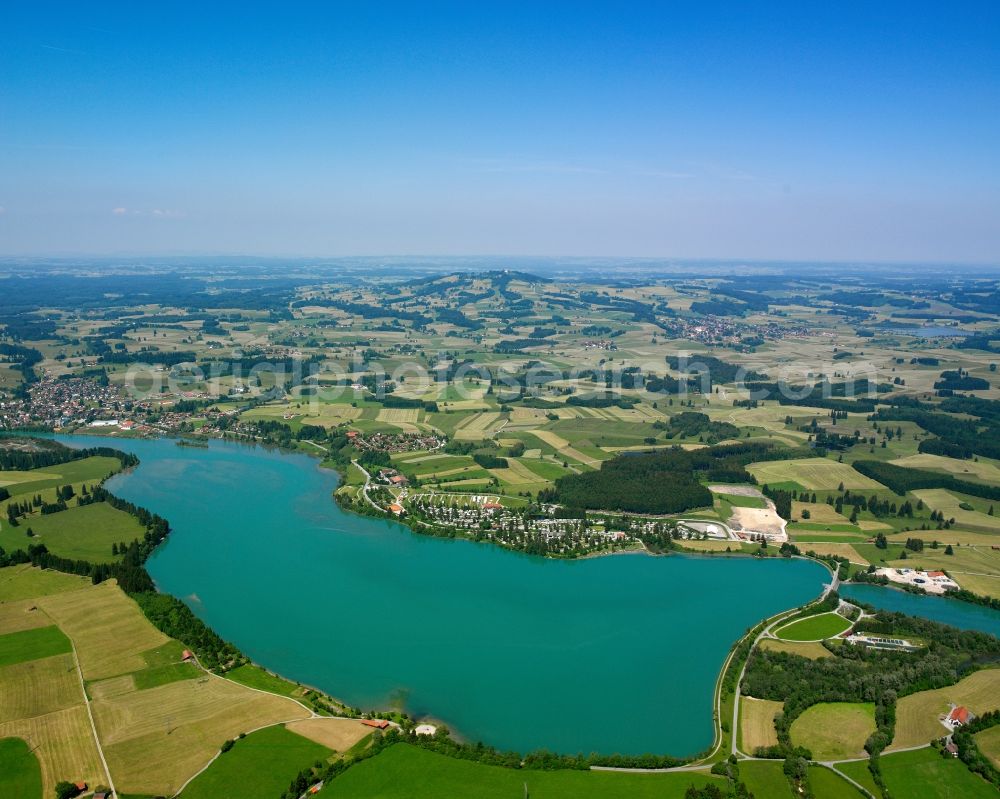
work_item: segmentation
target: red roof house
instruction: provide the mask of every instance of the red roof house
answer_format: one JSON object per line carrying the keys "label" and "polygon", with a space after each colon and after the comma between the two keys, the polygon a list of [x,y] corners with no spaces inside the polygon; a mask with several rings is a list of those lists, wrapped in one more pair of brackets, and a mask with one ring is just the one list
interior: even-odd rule
{"label": "red roof house", "polygon": [[388,720],[375,719],[367,720],[367,719],[360,722],[366,726],[373,727],[379,729],[385,729],[390,726]]}
{"label": "red roof house", "polygon": [[970,714],[966,707],[962,706],[958,706],[953,709],[949,715],[948,720],[954,725],[964,725],[968,723]]}

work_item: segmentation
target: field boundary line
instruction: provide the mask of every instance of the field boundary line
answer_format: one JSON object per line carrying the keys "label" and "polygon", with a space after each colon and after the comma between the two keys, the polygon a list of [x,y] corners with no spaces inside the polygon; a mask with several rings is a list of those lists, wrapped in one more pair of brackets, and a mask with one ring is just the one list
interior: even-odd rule
{"label": "field boundary line", "polygon": [[75,643],[72,638],[67,637],[70,641],[80,687],[96,747],[104,769],[105,775],[108,781],[108,786],[113,796],[118,796],[96,727],[90,700],[87,692]]}

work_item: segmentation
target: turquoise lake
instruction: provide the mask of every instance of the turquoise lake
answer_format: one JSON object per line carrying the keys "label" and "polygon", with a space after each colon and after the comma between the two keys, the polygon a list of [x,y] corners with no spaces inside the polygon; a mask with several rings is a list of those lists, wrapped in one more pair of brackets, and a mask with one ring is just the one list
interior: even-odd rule
{"label": "turquoise lake", "polygon": [[749,627],[765,617],[818,596],[829,574],[821,565],[803,560],[629,555],[559,562],[507,551],[491,545],[418,536],[401,525],[342,512],[331,498],[338,477],[307,456],[214,441],[208,449],[179,447],[171,440],[123,440],[76,436],[58,439],[73,446],[112,446],[135,453],[142,460],[137,470],[111,478],[108,489],[169,519],[174,532],[146,565],[160,588],[181,598],[207,623],[260,664],[365,709],[394,706],[442,720],[462,737],[521,752],[543,747],[558,751],[691,754],[711,745],[713,685],[730,646]]}
{"label": "turquoise lake", "polygon": [[844,598],[866,603],[878,608],[922,617],[959,628],[984,632],[1000,637],[1000,611],[951,598],[915,594],[888,587],[863,584],[841,584],[840,593]]}

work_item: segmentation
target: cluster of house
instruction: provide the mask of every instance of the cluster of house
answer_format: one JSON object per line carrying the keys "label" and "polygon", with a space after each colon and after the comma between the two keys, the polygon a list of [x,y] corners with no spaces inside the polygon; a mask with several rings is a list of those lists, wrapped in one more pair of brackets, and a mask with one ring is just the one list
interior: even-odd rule
{"label": "cluster of house", "polygon": [[917,587],[928,593],[937,594],[943,594],[949,591],[959,589],[960,585],[943,571],[938,570],[926,571],[917,569],[884,567],[876,570],[875,575],[887,578],[890,582]]}
{"label": "cluster of house", "polygon": [[682,318],[669,318],[661,320],[661,324],[671,337],[695,340],[705,344],[722,345],[738,345],[746,338],[757,339],[779,340],[786,337],[803,337],[810,334],[805,328],[796,326],[791,327],[771,322],[760,324],[751,324],[736,321],[729,317],[709,315],[695,321]]}
{"label": "cluster of house", "polygon": [[0,403],[0,427],[13,428],[36,424],[54,427],[62,427],[72,423],[87,422],[98,416],[124,415],[134,405],[124,395],[119,386],[111,385],[101,385],[97,380],[69,377],[57,378],[46,376],[30,386],[27,399],[11,399]]}
{"label": "cluster of house", "polygon": [[[588,527],[584,521],[579,519],[562,519],[549,516],[528,516],[505,507],[493,497],[481,496],[470,497],[471,503],[462,507],[436,503],[432,494],[422,494],[411,498],[411,502],[423,516],[443,525],[468,530],[480,530],[485,529],[506,535],[529,534],[542,537],[547,541],[579,538],[583,536],[596,537],[608,541],[622,541],[629,537],[624,531],[609,531],[599,528]],[[555,506],[550,506],[549,513],[553,511]]]}
{"label": "cluster of house", "polygon": [[377,481],[396,487],[405,487],[409,482],[405,475],[401,474],[396,469],[387,467],[379,470],[376,477]]}
{"label": "cluster of house", "polygon": [[446,439],[436,434],[371,433],[363,434],[356,431],[348,431],[347,436],[352,439],[352,443],[358,450],[386,451],[392,453],[437,449],[445,443]]}

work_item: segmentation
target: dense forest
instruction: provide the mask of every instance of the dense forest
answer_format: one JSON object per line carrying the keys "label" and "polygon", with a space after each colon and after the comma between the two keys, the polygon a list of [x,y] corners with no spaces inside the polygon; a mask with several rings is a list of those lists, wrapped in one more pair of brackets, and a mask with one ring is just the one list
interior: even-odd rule
{"label": "dense forest", "polygon": [[553,490],[539,494],[542,501],[557,501],[574,508],[613,510],[655,514],[675,513],[712,504],[712,495],[700,480],[734,483],[756,482],[745,468],[748,463],[782,457],[795,451],[782,451],[766,443],[755,442],[713,446],[691,451],[675,447],[653,453],[624,454],[604,462],[598,471],[564,476],[557,481]]}

